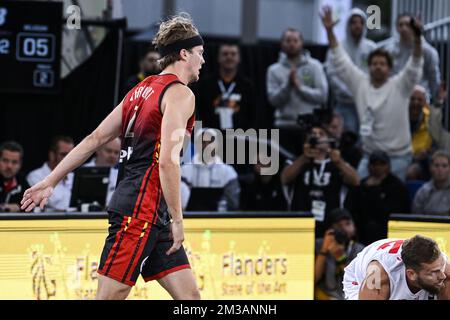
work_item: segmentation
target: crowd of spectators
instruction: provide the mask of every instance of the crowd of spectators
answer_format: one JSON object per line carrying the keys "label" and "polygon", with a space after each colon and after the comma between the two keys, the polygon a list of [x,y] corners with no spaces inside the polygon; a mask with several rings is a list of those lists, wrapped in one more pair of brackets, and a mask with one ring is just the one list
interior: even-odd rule
{"label": "crowd of spectators", "polygon": [[[442,126],[443,106],[448,94],[441,80],[438,52],[423,38],[420,22],[407,14],[399,15],[396,22],[397,35],[378,44],[366,38],[366,17],[363,11],[353,8],[346,23],[346,37],[340,41],[335,37],[331,8],[324,7],[321,19],[328,35],[329,49],[324,62],[314,59],[304,47],[304,41],[301,31],[288,27],[282,34],[279,60],[268,67],[266,75],[266,92],[257,92],[253,81],[240,71],[240,47],[233,43],[223,43],[218,50],[218,72],[204,76],[192,88],[196,96],[196,115],[204,128],[193,139],[201,139],[195,145],[192,162],[182,165],[181,199],[184,210],[207,211],[304,211],[312,213],[316,220],[316,253],[315,280],[319,294],[335,299],[342,299],[341,279],[345,265],[367,244],[386,237],[389,217],[395,213],[412,213],[426,215],[450,215],[450,132]],[[282,158],[284,165],[274,175],[263,175],[262,170],[270,165],[271,157],[257,153],[252,164],[240,165],[224,163],[223,152],[204,152],[218,149],[219,135],[229,129],[247,129],[255,127],[255,114],[259,112],[256,97],[265,94],[274,111],[273,129],[279,129],[279,147],[294,156]],[[24,150],[16,141],[6,141],[0,145],[0,211],[19,212],[19,204],[25,190],[47,176],[74,147],[74,141],[69,137],[57,135],[50,144],[47,161],[25,177],[21,172]],[[113,192],[118,173],[117,165],[120,152],[120,140],[116,139],[104,146],[85,166],[110,168],[107,202]],[[72,172],[56,186],[47,206],[48,211],[66,211],[69,207],[74,177]],[[141,59],[139,73],[129,78],[125,86],[127,91],[146,77],[159,72],[156,62],[160,55],[151,49]]]}

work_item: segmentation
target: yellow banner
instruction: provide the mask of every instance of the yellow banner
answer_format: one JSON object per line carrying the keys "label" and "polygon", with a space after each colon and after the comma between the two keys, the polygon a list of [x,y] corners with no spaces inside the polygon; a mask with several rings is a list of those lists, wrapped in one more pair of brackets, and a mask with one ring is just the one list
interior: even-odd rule
{"label": "yellow banner", "polygon": [[[186,239],[184,244],[203,299],[313,299],[314,229],[314,218],[192,218],[185,220]],[[107,219],[63,219],[59,220],[0,220],[0,299],[91,299],[95,296],[97,285],[97,269],[101,251],[107,234]],[[169,295],[154,281],[146,283],[140,277],[128,299],[170,299]]]}
{"label": "yellow banner", "polygon": [[409,221],[389,221],[388,230],[389,230],[388,235],[389,238],[409,238],[419,234],[425,236],[429,237],[435,240],[438,244],[441,250],[446,253],[446,255],[450,257],[450,223],[427,222]]}

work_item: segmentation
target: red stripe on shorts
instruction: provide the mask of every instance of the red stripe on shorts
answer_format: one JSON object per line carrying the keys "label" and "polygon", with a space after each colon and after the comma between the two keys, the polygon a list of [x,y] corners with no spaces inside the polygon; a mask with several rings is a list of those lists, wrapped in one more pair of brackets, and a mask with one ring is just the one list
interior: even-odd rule
{"label": "red stripe on shorts", "polygon": [[162,278],[167,275],[180,270],[185,269],[190,269],[190,265],[188,264],[183,265],[177,266],[167,270],[165,270],[157,274],[150,277],[144,278],[145,281],[157,280]]}

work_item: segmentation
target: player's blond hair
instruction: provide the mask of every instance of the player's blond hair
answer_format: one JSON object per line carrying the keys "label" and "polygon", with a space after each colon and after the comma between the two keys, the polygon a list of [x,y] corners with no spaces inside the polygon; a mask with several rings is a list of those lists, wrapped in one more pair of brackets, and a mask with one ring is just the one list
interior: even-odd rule
{"label": "player's blond hair", "polygon": [[[168,45],[180,40],[184,40],[199,35],[199,33],[192,20],[189,14],[184,12],[177,15],[170,17],[168,20],[161,22],[158,33],[154,36],[153,43],[156,48],[160,48],[164,46]],[[169,54],[159,60],[159,65],[162,71],[168,66],[173,63],[181,59],[179,53],[180,52]]]}

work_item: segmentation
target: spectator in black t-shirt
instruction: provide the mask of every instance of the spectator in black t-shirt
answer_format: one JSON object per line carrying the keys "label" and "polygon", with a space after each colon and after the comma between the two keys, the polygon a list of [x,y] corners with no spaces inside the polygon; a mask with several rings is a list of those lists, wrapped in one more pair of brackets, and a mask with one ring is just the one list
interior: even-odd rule
{"label": "spectator in black t-shirt", "polygon": [[410,212],[410,206],[407,188],[401,180],[391,173],[389,156],[385,153],[381,151],[376,151],[369,156],[369,176],[361,181],[360,186],[349,191],[345,202],[345,206],[353,215],[357,228],[360,241],[364,244],[367,245],[381,239],[387,238],[387,227],[390,214],[395,213],[406,213]]}
{"label": "spectator in black t-shirt", "polygon": [[327,131],[319,126],[315,126],[311,131],[304,146],[304,153],[296,160],[282,171],[281,178],[282,183],[286,185],[292,185],[293,189],[293,197],[291,206],[291,210],[312,212],[316,219],[316,237],[321,237],[325,231],[323,222],[330,211],[340,207],[341,188],[344,183],[356,187],[359,183],[359,178],[355,169],[341,158],[340,150],[332,148],[333,140],[330,141]]}
{"label": "spectator in black t-shirt", "polygon": [[272,175],[263,175],[261,172],[261,168],[269,168],[271,165],[269,157],[263,156],[260,154],[256,163],[253,167],[253,171],[248,180],[241,182],[242,191],[241,192],[241,207],[243,210],[264,211],[285,211],[287,208],[287,204],[283,192],[279,173]]}
{"label": "spectator in black t-shirt", "polygon": [[247,129],[255,126],[254,120],[256,116],[256,109],[254,84],[246,77],[241,74],[238,70],[240,62],[240,54],[239,47],[235,44],[222,44],[219,49],[218,57],[219,69],[218,74],[212,74],[205,77],[197,84],[193,88],[196,96],[198,120],[204,121],[201,126],[218,129],[236,129],[238,128]]}
{"label": "spectator in black t-shirt", "polygon": [[20,205],[19,205],[25,191],[29,186],[24,177],[19,174],[22,165],[23,155],[23,149],[21,145],[13,141],[6,141],[0,147],[0,212],[20,212]]}
{"label": "spectator in black t-shirt", "polygon": [[158,74],[161,71],[159,67],[158,61],[161,57],[158,51],[151,47],[147,49],[144,55],[141,59],[139,65],[139,69],[140,67],[139,73],[135,74],[128,78],[124,86],[122,96],[124,96],[135,86],[149,76]]}

